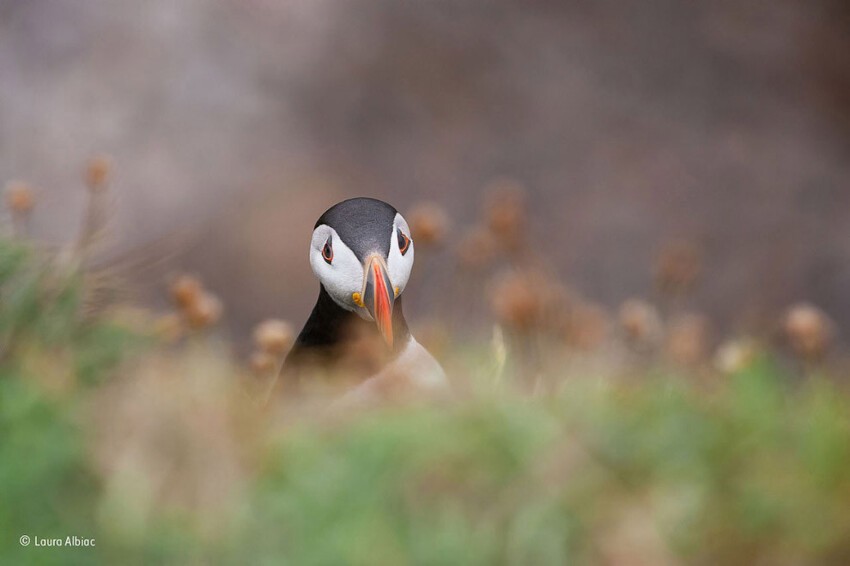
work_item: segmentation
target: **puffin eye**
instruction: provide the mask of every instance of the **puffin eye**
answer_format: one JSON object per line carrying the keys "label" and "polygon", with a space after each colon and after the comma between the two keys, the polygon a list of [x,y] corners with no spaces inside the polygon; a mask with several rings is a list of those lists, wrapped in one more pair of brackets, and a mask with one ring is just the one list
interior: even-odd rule
{"label": "puffin eye", "polygon": [[331,264],[333,259],[333,251],[331,243],[331,239],[329,238],[324,245],[322,249],[322,256],[326,263]]}
{"label": "puffin eye", "polygon": [[410,238],[399,229],[397,229],[397,233],[399,249],[402,255],[405,255],[408,250],[410,246],[411,242]]}

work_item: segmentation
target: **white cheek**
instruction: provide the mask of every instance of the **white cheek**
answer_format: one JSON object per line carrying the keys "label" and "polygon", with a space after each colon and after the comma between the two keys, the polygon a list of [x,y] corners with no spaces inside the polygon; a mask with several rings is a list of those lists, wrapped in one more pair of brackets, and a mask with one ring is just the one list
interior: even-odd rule
{"label": "white cheek", "polygon": [[406,254],[402,255],[399,249],[396,231],[400,227],[405,234],[409,234],[409,229],[405,220],[398,214],[394,226],[392,239],[388,261],[388,272],[393,285],[399,287],[399,294],[403,292],[409,279],[414,261],[415,251],[415,247],[412,241]]}
{"label": "white cheek", "polygon": [[[353,252],[341,241],[332,229],[325,227],[319,227],[314,234],[310,252],[310,262],[313,271],[331,297],[342,307],[352,311],[358,310],[352,299],[352,294],[361,290],[363,278],[363,268]],[[329,235],[331,236],[333,248],[333,259],[330,265],[323,258],[321,250]]]}
{"label": "white cheek", "polygon": [[404,291],[411,272],[415,253],[412,243],[406,254],[402,255],[396,246],[391,249],[388,265],[388,272],[393,285],[399,287],[399,294]]}

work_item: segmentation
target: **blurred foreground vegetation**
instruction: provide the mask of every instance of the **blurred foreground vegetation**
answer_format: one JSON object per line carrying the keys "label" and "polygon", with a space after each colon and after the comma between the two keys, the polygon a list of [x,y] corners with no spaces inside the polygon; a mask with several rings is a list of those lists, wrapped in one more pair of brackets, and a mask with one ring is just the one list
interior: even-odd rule
{"label": "blurred foreground vegetation", "polygon": [[[228,358],[215,335],[202,333],[176,344],[161,339],[144,313],[126,310],[87,315],[85,278],[71,261],[60,262],[13,240],[0,241],[0,560],[4,564],[131,563],[404,564],[756,564],[850,564],[850,398],[844,388],[825,377],[791,378],[775,367],[767,355],[757,355],[729,375],[693,376],[648,368],[626,378],[548,369],[546,393],[526,394],[513,384],[512,363],[475,344],[450,353],[458,399],[436,405],[404,401],[344,415],[317,409],[291,411],[263,406],[247,375]],[[38,548],[18,543],[24,534],[34,538],[95,538],[95,548]]]}

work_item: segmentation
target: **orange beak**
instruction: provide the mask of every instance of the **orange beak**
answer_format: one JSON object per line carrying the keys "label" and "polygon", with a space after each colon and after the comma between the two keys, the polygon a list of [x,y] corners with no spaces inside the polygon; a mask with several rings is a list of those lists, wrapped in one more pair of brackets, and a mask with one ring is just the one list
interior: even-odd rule
{"label": "orange beak", "polygon": [[392,348],[393,343],[392,313],[395,294],[387,272],[385,261],[379,255],[373,255],[366,264],[364,277],[365,281],[364,291],[362,295],[365,308],[369,311],[376,323],[386,343]]}

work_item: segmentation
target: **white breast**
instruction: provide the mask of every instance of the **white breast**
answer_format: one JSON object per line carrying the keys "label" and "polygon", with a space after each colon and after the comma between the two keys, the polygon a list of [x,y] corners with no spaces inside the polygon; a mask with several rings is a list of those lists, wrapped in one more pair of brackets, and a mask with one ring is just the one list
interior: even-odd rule
{"label": "white breast", "polygon": [[420,344],[411,336],[401,353],[389,364],[378,373],[368,379],[351,391],[344,395],[334,403],[334,408],[354,407],[381,400],[393,392],[401,390],[410,395],[420,395],[425,398],[447,394],[449,390],[449,384],[446,375],[438,361]]}
{"label": "white breast", "polygon": [[416,385],[425,389],[438,389],[448,387],[447,377],[441,366],[429,352],[411,336],[407,344],[398,357],[376,376],[377,377],[385,373],[405,376]]}

